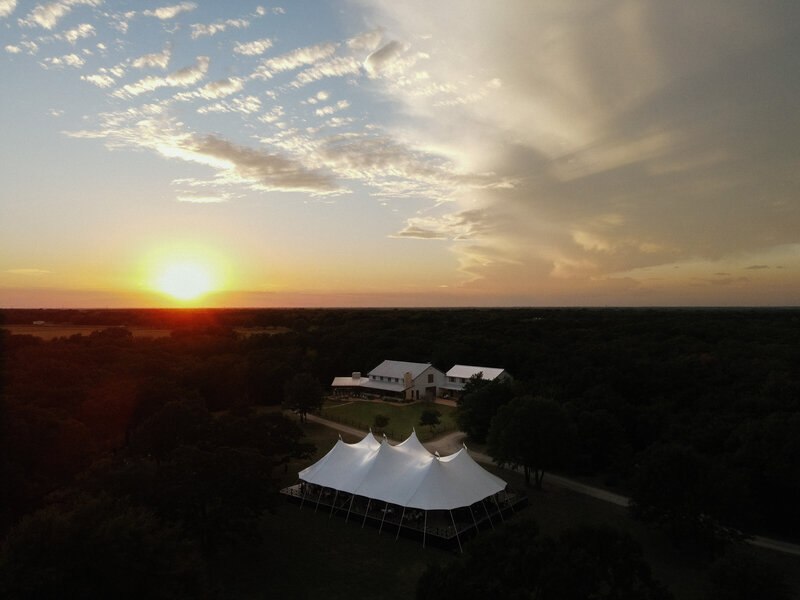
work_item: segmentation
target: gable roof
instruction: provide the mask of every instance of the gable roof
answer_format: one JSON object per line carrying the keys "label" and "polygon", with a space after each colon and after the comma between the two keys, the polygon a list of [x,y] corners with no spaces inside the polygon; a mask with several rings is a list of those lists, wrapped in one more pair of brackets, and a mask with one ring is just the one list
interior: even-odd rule
{"label": "gable roof", "polygon": [[505,371],[504,369],[500,368],[484,367],[461,365],[455,365],[445,374],[449,377],[455,377],[467,379],[474,375],[481,373],[484,380],[493,380]]}
{"label": "gable roof", "polygon": [[398,378],[402,381],[406,372],[410,372],[412,377],[415,378],[421,374],[426,369],[431,366],[431,363],[420,363],[397,361],[389,360],[385,360],[367,374],[370,376],[378,376]]}
{"label": "gable roof", "polygon": [[472,504],[505,489],[506,482],[485,470],[472,459],[465,447],[454,454],[444,457],[436,456],[427,451],[413,432],[403,443],[393,446],[385,439],[379,444],[370,432],[357,444],[346,444],[340,439],[324,457],[299,473],[300,479],[306,482],[407,507],[425,510],[447,510]]}

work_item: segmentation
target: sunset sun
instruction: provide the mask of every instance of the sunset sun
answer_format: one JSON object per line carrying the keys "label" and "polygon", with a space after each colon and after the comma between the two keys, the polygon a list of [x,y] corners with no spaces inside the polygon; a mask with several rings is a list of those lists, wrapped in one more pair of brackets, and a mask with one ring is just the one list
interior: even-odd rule
{"label": "sunset sun", "polygon": [[215,288],[213,279],[208,268],[198,264],[183,262],[166,265],[158,276],[155,287],[159,291],[180,301],[188,301],[195,300],[207,294]]}

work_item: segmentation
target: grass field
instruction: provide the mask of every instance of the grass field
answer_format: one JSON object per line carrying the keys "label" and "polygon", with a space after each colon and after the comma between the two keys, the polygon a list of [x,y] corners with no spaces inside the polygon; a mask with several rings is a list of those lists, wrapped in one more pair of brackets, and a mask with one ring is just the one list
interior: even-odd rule
{"label": "grass field", "polygon": [[[409,404],[399,404],[384,402],[353,401],[351,402],[327,402],[320,413],[321,417],[364,430],[372,428],[375,433],[385,433],[389,438],[400,441],[404,440],[414,428],[420,441],[425,441],[437,435],[457,429],[454,419],[455,408],[450,406],[420,402]],[[431,433],[429,426],[419,426],[420,416],[424,410],[432,408],[438,410],[441,414],[440,418],[441,422]],[[389,423],[385,430],[378,432],[373,425],[376,414],[383,414],[389,418]]]}
{"label": "grass field", "polygon": [[[7,330],[16,335],[30,335],[41,338],[47,341],[61,337],[69,337],[73,335],[82,335],[87,336],[96,331],[112,328],[104,325],[81,325],[61,324],[25,325],[15,324],[13,325],[4,325],[1,329]],[[237,335],[243,337],[248,337],[256,335],[275,335],[292,331],[288,328],[275,326],[276,327],[238,327],[233,329]],[[124,327],[129,330],[134,337],[147,337],[156,338],[169,336],[174,330],[170,329],[136,326]]]}
{"label": "grass field", "polygon": [[[278,555],[270,554],[250,581],[241,581],[242,589],[230,597],[267,597],[349,599],[368,593],[386,600],[413,598],[417,578],[431,562],[442,563],[457,559],[455,554],[429,547],[423,550],[419,543],[401,538],[395,543],[394,535],[368,527],[361,529],[360,524],[304,508],[287,502],[278,507],[277,514],[265,517],[262,532],[286,551]],[[544,534],[553,536],[568,528],[584,524],[597,526],[604,525],[627,532],[640,543],[656,578],[667,586],[677,600],[699,600],[707,598],[708,564],[696,561],[674,547],[661,535],[632,519],[624,508],[549,484],[545,475],[543,491],[528,490],[529,505],[512,518],[535,520]],[[297,472],[325,454],[338,438],[338,433],[316,423],[302,424],[309,440],[317,446],[317,454],[309,460],[292,462],[284,480],[285,485],[297,483]],[[800,586],[800,558],[753,547],[752,552],[760,559],[777,566],[787,573],[796,589]],[[485,467],[505,480],[514,490],[525,490],[522,475],[490,466]],[[268,585],[272,594],[259,595],[252,591]],[[352,443],[360,438],[341,434],[345,442]]]}
{"label": "grass field", "polygon": [[[96,331],[112,328],[111,327],[99,325],[71,325],[46,324],[42,325],[6,325],[1,328],[7,330],[16,335],[30,335],[41,338],[47,341],[61,337],[69,337],[73,335],[82,335],[87,336]],[[151,337],[155,338],[168,336],[172,333],[170,329],[164,329],[132,326],[126,328],[136,337]]]}

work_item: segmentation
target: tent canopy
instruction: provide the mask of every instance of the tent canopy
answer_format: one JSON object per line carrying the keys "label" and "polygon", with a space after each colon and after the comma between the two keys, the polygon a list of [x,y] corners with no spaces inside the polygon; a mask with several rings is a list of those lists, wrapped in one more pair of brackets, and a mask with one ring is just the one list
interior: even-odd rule
{"label": "tent canopy", "polygon": [[340,439],[326,455],[317,462],[299,473],[299,478],[306,482],[406,507],[427,510],[447,510],[470,505],[505,489],[506,482],[485,470],[473,460],[465,448],[452,455],[440,457],[430,453],[413,432],[406,440],[394,446],[390,445],[386,439],[379,443],[370,432],[358,443],[346,444]]}

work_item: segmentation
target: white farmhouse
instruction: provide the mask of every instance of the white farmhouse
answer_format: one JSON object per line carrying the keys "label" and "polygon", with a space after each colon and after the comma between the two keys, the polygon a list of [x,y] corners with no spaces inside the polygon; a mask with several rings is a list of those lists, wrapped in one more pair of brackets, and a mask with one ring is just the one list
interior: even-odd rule
{"label": "white farmhouse", "polygon": [[512,379],[511,375],[502,368],[487,367],[460,365],[454,365],[445,375],[446,380],[442,386],[442,392],[457,395],[463,391],[465,385],[471,377],[480,374],[483,380],[491,381],[494,380],[503,381]]}
{"label": "white farmhouse", "polygon": [[446,379],[444,374],[429,363],[420,363],[386,360],[369,372],[366,377],[362,377],[360,372],[354,372],[351,377],[335,377],[331,385],[335,391],[362,392],[394,397],[403,400],[409,401],[423,399],[434,400],[439,390],[444,384]]}

